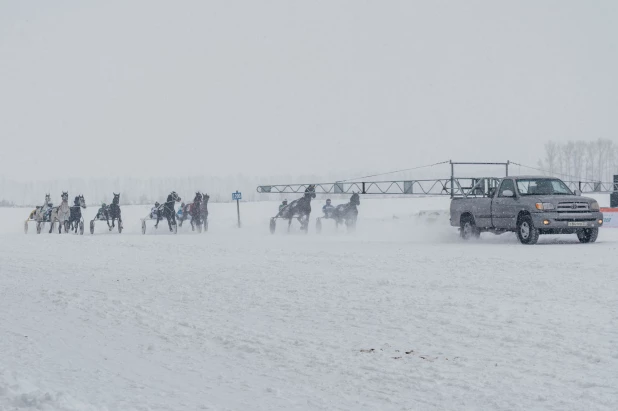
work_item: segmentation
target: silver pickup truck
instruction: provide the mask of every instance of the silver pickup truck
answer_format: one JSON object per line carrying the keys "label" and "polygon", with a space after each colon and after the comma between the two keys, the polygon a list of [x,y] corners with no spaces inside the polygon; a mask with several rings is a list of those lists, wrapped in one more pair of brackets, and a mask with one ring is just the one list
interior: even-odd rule
{"label": "silver pickup truck", "polygon": [[450,221],[452,226],[460,227],[460,237],[467,239],[480,236],[480,232],[490,232],[497,234],[508,232],[516,232],[521,244],[536,244],[540,234],[576,234],[581,243],[591,243],[596,241],[599,228],[603,223],[603,215],[600,211],[599,204],[592,198],[581,197],[579,193],[573,193],[564,182],[555,178],[532,176],[522,176],[499,179],[479,179],[476,185],[463,198],[452,198],[450,209]]}

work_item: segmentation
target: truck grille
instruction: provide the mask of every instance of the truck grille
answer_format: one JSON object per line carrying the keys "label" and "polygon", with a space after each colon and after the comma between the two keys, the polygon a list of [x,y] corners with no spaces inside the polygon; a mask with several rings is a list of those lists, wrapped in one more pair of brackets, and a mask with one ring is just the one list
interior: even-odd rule
{"label": "truck grille", "polygon": [[586,202],[562,202],[558,204],[557,209],[558,212],[571,212],[569,213],[578,212],[588,212],[589,210],[589,204]]}

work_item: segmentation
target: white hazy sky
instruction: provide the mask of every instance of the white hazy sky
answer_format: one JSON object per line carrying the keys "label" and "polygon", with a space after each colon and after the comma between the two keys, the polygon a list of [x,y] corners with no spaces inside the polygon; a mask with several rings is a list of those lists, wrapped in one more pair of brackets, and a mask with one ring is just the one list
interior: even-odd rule
{"label": "white hazy sky", "polygon": [[0,176],[22,180],[83,176],[152,176],[193,174],[222,175],[239,172],[256,175],[375,169],[384,171],[449,159],[536,162],[546,140],[618,138],[618,1],[336,1],[129,1],[0,1]]}

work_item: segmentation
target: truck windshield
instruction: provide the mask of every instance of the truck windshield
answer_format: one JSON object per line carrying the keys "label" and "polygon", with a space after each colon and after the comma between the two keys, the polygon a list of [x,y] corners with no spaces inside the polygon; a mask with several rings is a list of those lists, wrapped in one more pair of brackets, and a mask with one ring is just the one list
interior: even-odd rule
{"label": "truck windshield", "polygon": [[536,195],[572,195],[571,190],[567,187],[565,183],[558,179],[517,179],[517,188],[521,196]]}

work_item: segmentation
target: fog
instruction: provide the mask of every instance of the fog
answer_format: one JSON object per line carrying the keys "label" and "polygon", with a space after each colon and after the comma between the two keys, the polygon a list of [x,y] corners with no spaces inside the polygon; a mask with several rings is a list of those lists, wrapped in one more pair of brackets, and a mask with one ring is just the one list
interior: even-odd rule
{"label": "fog", "polygon": [[[426,2],[404,1],[365,2],[361,1],[237,1],[201,2],[114,1],[98,2],[58,1],[0,2],[0,176],[15,202],[29,202],[44,189],[69,189],[60,183],[77,179],[86,187],[70,186],[79,192],[111,188],[114,182],[132,178],[153,181],[159,191],[169,190],[169,179],[235,182],[220,190],[253,189],[254,183],[286,183],[304,176],[340,179],[453,159],[461,161],[513,161],[535,165],[542,156],[545,141],[614,139],[618,128],[618,42],[618,3],[614,1]],[[271,181],[288,175],[291,181]]]}

